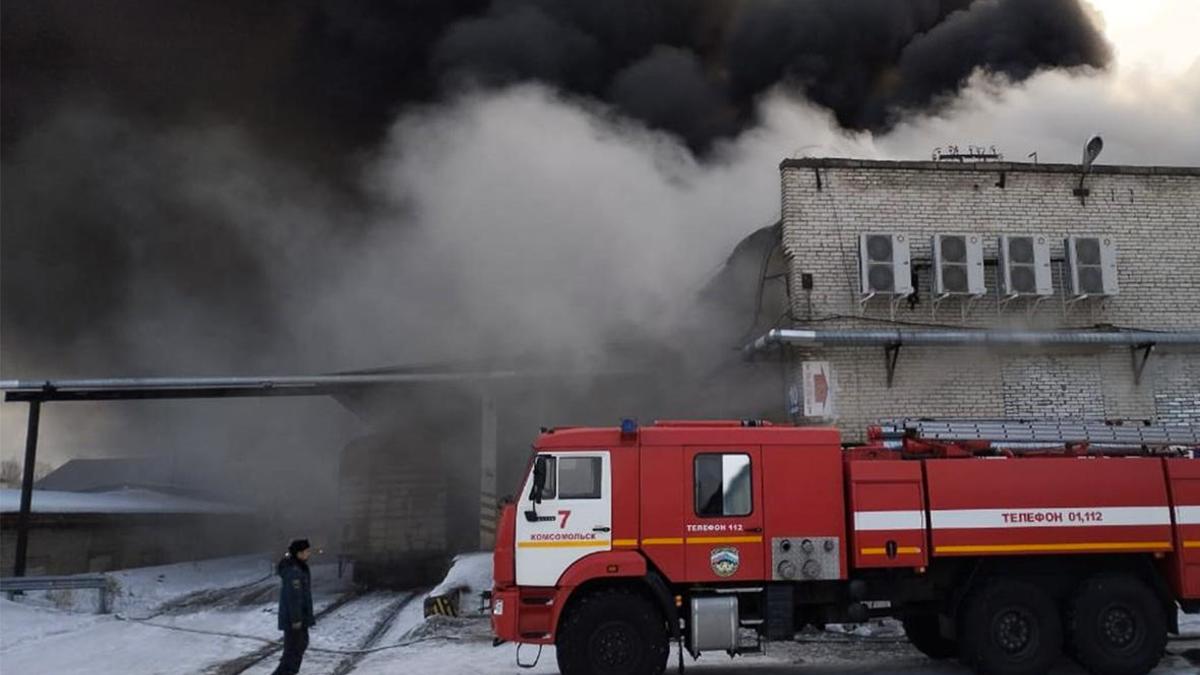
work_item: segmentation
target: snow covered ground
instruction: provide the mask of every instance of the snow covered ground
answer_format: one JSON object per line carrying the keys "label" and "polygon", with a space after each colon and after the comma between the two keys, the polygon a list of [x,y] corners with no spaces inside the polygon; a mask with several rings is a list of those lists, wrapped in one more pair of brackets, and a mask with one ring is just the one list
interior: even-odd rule
{"label": "snow covered ground", "polygon": [[[26,597],[19,602],[0,600],[0,672],[7,674],[73,673],[267,675],[278,661],[275,609],[277,584],[269,558],[251,556],[119,572],[112,575],[116,589],[113,615],[98,615],[83,595]],[[450,675],[495,675],[520,672],[557,673],[553,648],[544,649],[535,668],[523,672],[517,667],[515,645],[492,647],[487,616],[470,614],[478,592],[490,586],[490,558],[486,553],[460,556],[445,581],[432,591],[439,593],[459,591],[465,616],[422,618],[423,592],[356,592],[331,564],[314,564],[315,605],[319,616],[302,672],[308,675],[363,675],[444,673]],[[731,660],[724,655],[706,655],[696,662],[687,657],[687,669],[715,675],[749,672],[758,675],[825,675],[858,673],[959,674],[967,672],[956,664],[931,662],[910,647],[891,624],[852,633],[810,632],[794,643],[772,643],[765,654]],[[1200,640],[1173,641],[1157,675],[1195,673],[1200,662]],[[1189,635],[1200,635],[1200,618],[1188,616],[1182,630]],[[522,662],[531,662],[538,652],[525,646],[521,651]],[[1059,672],[1074,675],[1082,671],[1064,662]]]}

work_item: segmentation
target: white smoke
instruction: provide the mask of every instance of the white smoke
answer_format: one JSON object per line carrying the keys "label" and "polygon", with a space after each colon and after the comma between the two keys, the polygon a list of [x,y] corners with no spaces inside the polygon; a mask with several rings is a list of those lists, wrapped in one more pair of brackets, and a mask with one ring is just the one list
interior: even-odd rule
{"label": "white smoke", "polygon": [[[340,363],[443,359],[465,354],[549,354],[568,348],[577,354],[594,354],[619,331],[655,332],[687,308],[686,292],[703,283],[742,237],[779,217],[778,161],[787,156],[842,156],[864,158],[926,159],[937,145],[995,145],[1012,161],[1025,161],[1035,151],[1040,162],[1077,162],[1083,143],[1092,133],[1103,133],[1107,144],[1100,163],[1200,164],[1200,77],[1157,82],[1136,72],[1078,74],[1044,72],[1017,86],[976,76],[961,98],[937,115],[910,119],[888,134],[850,133],[838,128],[828,113],[776,91],[761,103],[762,124],[717,148],[715,156],[700,164],[676,140],[614,117],[608,110],[534,85],[465,94],[444,107],[402,117],[367,176],[382,205],[371,237],[299,330],[335,350],[323,360]],[[374,338],[357,329],[357,318],[369,317]],[[353,335],[329,334],[332,326],[353,328]],[[348,320],[325,323],[330,313]]]}

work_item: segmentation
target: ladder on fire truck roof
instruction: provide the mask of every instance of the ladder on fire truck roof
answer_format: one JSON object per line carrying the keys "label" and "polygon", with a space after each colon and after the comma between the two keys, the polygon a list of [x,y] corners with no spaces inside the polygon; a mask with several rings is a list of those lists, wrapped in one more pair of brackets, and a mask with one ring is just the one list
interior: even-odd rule
{"label": "ladder on fire truck roof", "polygon": [[909,438],[948,442],[987,441],[997,447],[1090,445],[1098,447],[1151,448],[1200,448],[1200,425],[1185,424],[1169,425],[1155,424],[1139,421],[1099,421],[1056,419],[951,419],[906,418],[886,421],[878,424],[883,441],[894,441]]}

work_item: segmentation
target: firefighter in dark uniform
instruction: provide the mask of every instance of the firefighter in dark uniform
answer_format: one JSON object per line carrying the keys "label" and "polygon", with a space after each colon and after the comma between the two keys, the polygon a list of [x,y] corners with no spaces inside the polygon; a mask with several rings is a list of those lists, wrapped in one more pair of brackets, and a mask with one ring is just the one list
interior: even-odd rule
{"label": "firefighter in dark uniform", "polygon": [[281,579],[281,586],[278,613],[278,628],[284,632],[284,647],[280,663],[272,675],[294,675],[299,672],[303,656],[309,642],[308,629],[315,625],[311,591],[311,576],[307,563],[310,553],[310,545],[307,539],[297,539],[290,544],[287,552],[277,565],[277,572]]}

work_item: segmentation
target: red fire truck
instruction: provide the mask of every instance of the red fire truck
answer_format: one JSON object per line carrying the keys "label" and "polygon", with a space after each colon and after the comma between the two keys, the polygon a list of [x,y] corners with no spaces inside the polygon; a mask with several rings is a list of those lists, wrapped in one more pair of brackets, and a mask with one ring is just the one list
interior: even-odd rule
{"label": "red fire truck", "polygon": [[1200,445],[1197,429],[1113,423],[903,420],[870,429],[866,445],[843,448],[837,429],[772,425],[755,421],[661,422],[643,428],[628,420],[617,428],[561,428],[542,431],[518,498],[503,507],[494,556],[492,623],[497,642],[553,646],[563,675],[664,672],[672,640],[691,653],[756,651],[768,640],[792,640],[801,628],[890,616],[900,619],[913,646],[933,658],[957,657],[976,671],[988,673],[1045,673],[1064,651],[1093,673],[1144,673],[1156,666],[1170,633],[1177,632],[1177,610],[1200,612],[1200,463],[1189,457]]}

